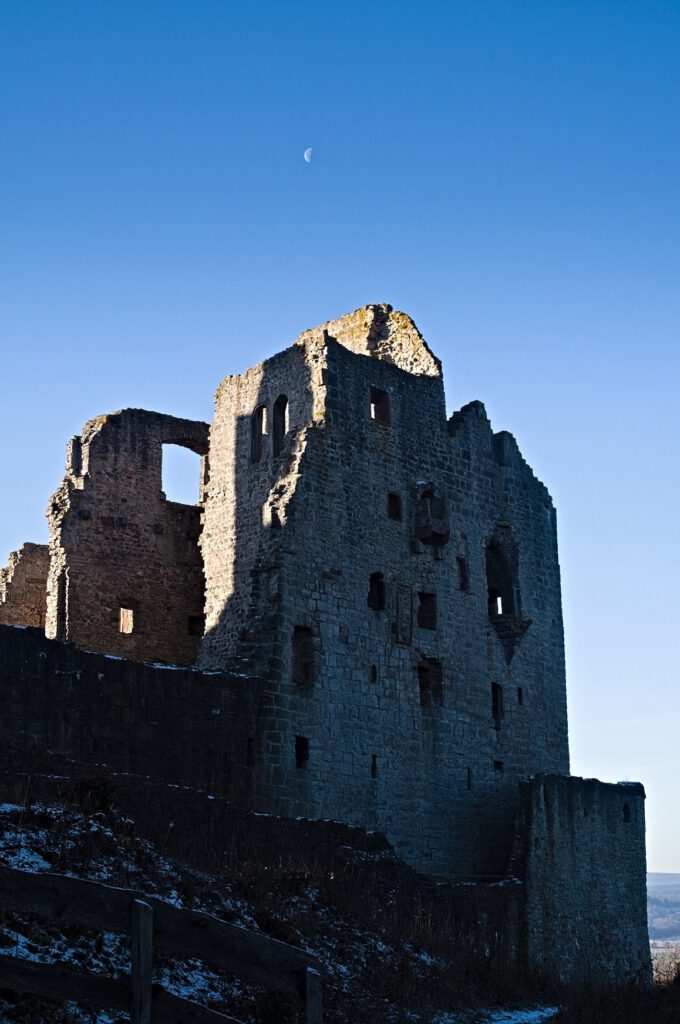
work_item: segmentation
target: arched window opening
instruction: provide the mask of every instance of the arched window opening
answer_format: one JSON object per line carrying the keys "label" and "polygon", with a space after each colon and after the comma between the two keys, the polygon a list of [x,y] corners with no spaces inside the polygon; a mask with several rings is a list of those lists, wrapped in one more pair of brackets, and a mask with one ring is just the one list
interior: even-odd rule
{"label": "arched window opening", "polygon": [[282,394],[277,398],[273,408],[272,439],[273,452],[274,456],[278,456],[282,451],[285,443],[285,439],[289,429],[288,398]]}
{"label": "arched window opening", "polygon": [[499,523],[486,546],[486,563],[488,614],[504,649],[507,663],[511,661],[518,646],[533,620],[522,618],[521,600],[519,586],[519,551],[510,526],[506,523]]}
{"label": "arched window opening", "polygon": [[261,460],[263,449],[263,439],[266,435],[267,431],[267,411],[265,405],[260,405],[254,411],[251,418],[251,462],[256,463]]}
{"label": "arched window opening", "polygon": [[517,545],[509,535],[501,537],[495,534],[486,548],[486,567],[488,594],[488,610],[490,618],[519,614],[517,587]]}

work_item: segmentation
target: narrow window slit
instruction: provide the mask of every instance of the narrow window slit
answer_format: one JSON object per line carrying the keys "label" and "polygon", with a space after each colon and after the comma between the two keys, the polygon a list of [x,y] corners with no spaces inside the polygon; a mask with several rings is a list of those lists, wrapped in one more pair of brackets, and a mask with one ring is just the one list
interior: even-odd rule
{"label": "narrow window slit", "polygon": [[292,679],[295,686],[305,689],[312,688],[314,681],[314,649],[312,628],[300,625],[294,627],[292,646]]}
{"label": "narrow window slit", "polygon": [[395,492],[389,492],[387,502],[388,519],[400,521],[402,518],[402,509],[401,496]]}
{"label": "narrow window slit", "polygon": [[385,586],[384,575],[379,572],[373,572],[369,578],[369,591],[367,599],[368,606],[375,611],[379,611],[385,609]]}
{"label": "narrow window slit", "polygon": [[309,738],[304,736],[295,736],[295,764],[297,769],[305,769],[309,760]]}

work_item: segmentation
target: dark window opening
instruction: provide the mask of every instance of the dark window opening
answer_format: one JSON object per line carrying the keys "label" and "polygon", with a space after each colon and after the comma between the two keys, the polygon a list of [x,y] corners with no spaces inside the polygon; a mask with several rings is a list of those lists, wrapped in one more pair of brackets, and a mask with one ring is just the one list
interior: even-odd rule
{"label": "dark window opening", "polygon": [[457,556],[457,561],[459,581],[459,589],[467,593],[469,589],[470,580],[469,575],[469,568],[467,559],[464,555]]}
{"label": "dark window opening", "polygon": [[494,769],[498,772],[503,772],[504,770],[504,762],[499,760],[494,760],[493,763]]}
{"label": "dark window opening", "polygon": [[288,410],[288,398],[284,395],[280,395],[276,400],[273,407],[272,440],[273,454],[276,456],[280,454],[283,449],[286,435],[289,429]]}
{"label": "dark window opening", "polygon": [[377,755],[372,754],[371,763],[371,776],[373,779],[377,778]]}
{"label": "dark window opening", "polygon": [[388,393],[378,388],[371,388],[370,393],[371,413],[371,417],[375,422],[389,425],[391,421],[390,410],[390,401]]}
{"label": "dark window opening", "polygon": [[371,682],[375,684],[378,680],[378,667],[374,663],[371,667],[370,674]]}
{"label": "dark window opening", "polygon": [[135,625],[134,618],[134,609],[127,607],[119,607],[119,632],[123,634],[133,634]]}
{"label": "dark window opening", "polygon": [[187,622],[187,630],[189,635],[193,636],[202,637],[204,633],[205,623],[205,616],[201,614],[202,615],[189,615]]}
{"label": "dark window opening", "polygon": [[247,737],[246,766],[251,767],[255,766],[255,737]]}
{"label": "dark window opening", "polygon": [[495,682],[491,684],[492,698],[492,715],[494,720],[495,728],[500,730],[501,721],[503,714],[503,690],[501,685]]}
{"label": "dark window opening", "polygon": [[437,623],[437,609],[436,594],[429,592],[419,592],[418,595],[419,602],[417,616],[417,623],[420,628],[431,630],[435,630]]}
{"label": "dark window opening", "polygon": [[263,449],[263,439],[267,431],[267,411],[265,405],[260,405],[254,411],[251,418],[251,462],[256,463],[261,460]]}
{"label": "dark window opening", "polygon": [[523,687],[519,686],[517,689],[517,699],[520,706],[524,706],[524,692]]}
{"label": "dark window opening", "polygon": [[387,502],[388,518],[394,520],[400,521],[402,518],[402,509],[401,496],[395,492],[389,492]]}
{"label": "dark window opening", "polygon": [[466,774],[466,786],[467,790],[472,790],[472,769],[468,766]]}
{"label": "dark window opening", "polygon": [[375,572],[370,575],[369,582],[369,591],[367,599],[368,606],[375,611],[379,611],[385,609],[386,588],[383,574],[379,572]]}
{"label": "dark window opening", "polygon": [[302,736],[295,736],[295,762],[296,768],[301,769],[306,768],[309,758],[309,746],[310,748],[309,738]]}
{"label": "dark window opening", "polygon": [[420,704],[422,708],[443,707],[443,677],[441,661],[433,659],[425,659],[418,666],[418,675],[420,694]]}
{"label": "dark window opening", "polygon": [[631,809],[629,804],[623,804],[623,819],[624,823],[630,823],[631,819]]}
{"label": "dark window opening", "polygon": [[294,627],[293,640],[293,646],[292,677],[294,685],[303,688],[310,688],[314,682],[314,651],[312,630],[308,627],[298,625]]}
{"label": "dark window opening", "polygon": [[518,549],[509,527],[498,527],[486,548],[486,569],[488,593],[488,614],[493,619],[502,616],[520,615],[518,584]]}
{"label": "dark window opening", "polygon": [[272,529],[281,529],[281,521],[278,512],[275,510],[271,510],[271,516],[270,525]]}

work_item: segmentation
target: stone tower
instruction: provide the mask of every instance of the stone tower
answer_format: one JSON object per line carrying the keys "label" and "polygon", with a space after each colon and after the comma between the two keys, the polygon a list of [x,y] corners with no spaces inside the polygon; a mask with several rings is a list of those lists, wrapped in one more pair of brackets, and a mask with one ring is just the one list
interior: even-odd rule
{"label": "stone tower", "polygon": [[555,511],[549,493],[526,465],[511,434],[493,432],[481,403],[474,401],[446,420],[441,368],[409,316],[378,304],[302,334],[294,345],[244,375],[226,378],[219,387],[210,440],[210,471],[200,543],[206,576],[206,633],[198,656],[201,667],[258,672],[267,680],[258,735],[254,739],[256,806],[281,814],[332,817],[384,829],[399,853],[419,869],[481,877],[502,874],[510,854],[520,777],[539,772],[569,772],[563,635]]}

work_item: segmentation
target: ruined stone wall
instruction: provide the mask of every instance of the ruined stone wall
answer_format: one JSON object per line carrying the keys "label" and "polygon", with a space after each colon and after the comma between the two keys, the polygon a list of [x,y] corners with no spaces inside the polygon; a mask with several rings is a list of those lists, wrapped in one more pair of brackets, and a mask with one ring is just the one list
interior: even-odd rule
{"label": "ruined stone wall", "polygon": [[[202,543],[209,588],[215,583],[202,664],[218,666],[243,661],[266,676],[258,745],[257,806],[283,814],[329,816],[384,829],[400,854],[423,870],[471,875],[503,875],[511,852],[518,777],[531,771],[568,771],[563,639],[554,509],[548,493],[527,467],[510,435],[493,435],[481,403],[472,403],[447,423],[439,373],[408,374],[392,360],[358,354],[325,329],[241,378],[229,378],[219,393],[211,447],[212,476]],[[250,413],[263,401],[269,407],[283,388],[295,410],[282,456],[251,462]],[[514,553],[513,607],[493,620],[489,614],[486,549],[493,537]],[[229,572],[230,559],[241,579],[220,597],[219,572]],[[434,622],[427,622],[420,595],[434,596]],[[218,550],[220,571],[212,570]],[[257,621],[256,637],[247,627]]]}
{"label": "ruined stone wall", "polygon": [[93,770],[137,775],[154,780],[203,789],[248,806],[252,771],[249,765],[259,687],[259,680],[216,673],[206,674],[187,668],[157,667],[79,650],[73,645],[46,639],[39,631],[0,627],[0,741],[4,751],[18,750],[24,759],[33,752],[74,761]]}
{"label": "ruined stone wall", "polygon": [[515,868],[525,883],[526,958],[531,967],[565,982],[604,984],[650,984],[652,973],[647,925],[644,790],[640,784],[607,784],[594,780],[540,775],[522,784],[522,800]]}
{"label": "ruined stone wall", "polygon": [[161,488],[162,444],[178,444],[203,456],[202,479],[207,474],[207,424],[131,409],[91,420],[69,446],[66,477],[48,506],[51,560],[47,596],[47,636],[74,641],[81,648],[120,655],[127,658],[174,663],[193,663],[203,627],[204,582],[198,542],[201,508],[168,501]]}
{"label": "ruined stone wall", "polygon": [[49,566],[49,549],[47,545],[34,544],[26,542],[19,550],[10,554],[7,567],[0,570],[0,625],[27,626],[44,628],[46,611],[46,589]]}
{"label": "ruined stone wall", "polygon": [[395,310],[388,304],[378,304],[362,307],[351,313],[302,333],[297,340],[297,344],[305,345],[312,341],[334,340],[355,353],[369,355],[395,365],[414,374],[438,377],[441,373],[441,362],[433,355],[412,319],[406,314]]}
{"label": "ruined stone wall", "polygon": [[[290,348],[241,376],[226,377],[217,390],[215,415],[210,432],[211,472],[206,494],[203,529],[200,540],[206,574],[206,632],[198,659],[203,667],[238,666],[242,660],[250,667],[269,668],[278,614],[276,594],[279,551],[288,533],[287,505],[299,478],[299,460],[306,444],[307,430],[323,418],[323,370],[325,359],[323,343],[317,342]],[[274,449],[274,406],[282,398],[287,399],[284,438],[279,452]],[[255,420],[256,410],[262,410],[262,422]],[[253,451],[254,438],[258,440],[259,451]]]}

